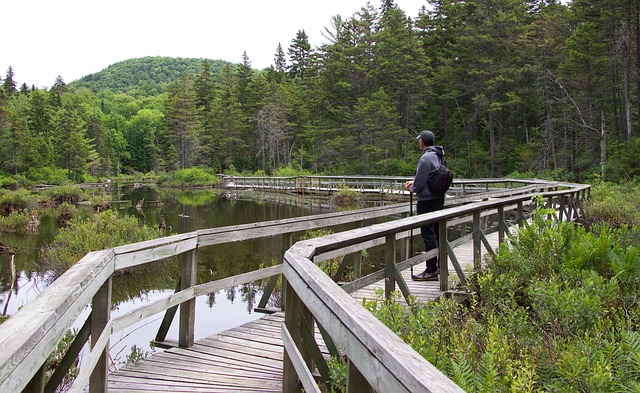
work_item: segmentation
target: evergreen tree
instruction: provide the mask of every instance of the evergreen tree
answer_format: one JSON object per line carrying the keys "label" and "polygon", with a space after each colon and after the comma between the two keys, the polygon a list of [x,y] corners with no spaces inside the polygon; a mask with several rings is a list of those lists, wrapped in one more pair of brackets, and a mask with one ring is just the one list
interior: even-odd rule
{"label": "evergreen tree", "polygon": [[76,102],[70,102],[58,109],[53,118],[53,123],[55,135],[54,140],[54,150],[57,156],[57,161],[60,166],[66,168],[69,178],[75,181],[79,180],[78,176],[83,174],[92,156],[93,151],[91,145],[92,141],[85,136],[85,124],[78,112],[78,107]]}
{"label": "evergreen tree", "polygon": [[4,80],[2,86],[3,91],[6,97],[9,97],[13,95],[19,91],[16,88],[17,84],[14,80],[14,72],[11,66],[9,66]]}
{"label": "evergreen tree", "polygon": [[274,56],[274,67],[276,72],[280,73],[284,73],[286,69],[286,60],[284,51],[280,42],[278,44],[275,55]]}
{"label": "evergreen tree", "polygon": [[186,76],[182,76],[171,88],[166,102],[166,119],[168,130],[167,138],[175,147],[179,157],[179,168],[184,169],[189,167],[196,162],[199,147],[199,137],[202,131],[201,120],[196,107],[196,95],[193,84],[193,81]]}
{"label": "evergreen tree", "polygon": [[[411,20],[407,18],[403,11],[397,8],[392,0],[384,2],[383,9],[379,24],[379,30],[376,36],[375,56],[377,60],[374,74],[384,88],[392,97],[396,111],[399,115],[399,126],[405,129],[405,138],[396,141],[398,152],[403,153],[406,160],[408,147],[415,134],[422,113],[418,112],[418,103],[426,98],[428,90],[425,76],[428,72],[425,66],[426,62],[423,52],[413,28]],[[405,145],[405,150],[400,149]]]}
{"label": "evergreen tree", "polygon": [[36,151],[38,151],[38,166],[49,166],[54,164],[53,159],[54,154],[53,149],[52,131],[53,127],[53,110],[49,104],[46,93],[41,90],[34,90],[29,95],[30,104],[26,116],[29,127],[34,136],[36,145]]}
{"label": "evergreen tree", "polygon": [[213,110],[213,119],[214,125],[209,159],[212,164],[218,165],[221,171],[243,161],[241,155],[245,146],[243,142],[242,135],[243,126],[242,121],[242,111],[235,92],[235,82],[229,66],[225,66],[223,69],[220,82],[221,88],[220,95]]}
{"label": "evergreen tree", "polygon": [[305,80],[305,74],[310,67],[311,69],[311,46],[308,40],[308,36],[304,30],[299,30],[296,35],[296,36],[292,41],[288,51],[290,63],[288,68],[289,76],[293,79]]}

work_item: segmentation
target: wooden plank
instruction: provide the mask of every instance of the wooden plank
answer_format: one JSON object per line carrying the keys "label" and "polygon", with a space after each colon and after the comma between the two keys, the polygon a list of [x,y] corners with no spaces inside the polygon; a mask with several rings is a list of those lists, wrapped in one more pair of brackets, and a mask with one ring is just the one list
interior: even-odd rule
{"label": "wooden plank", "polygon": [[[123,252],[123,250],[118,250],[119,254],[116,255],[116,270],[137,266],[172,257],[177,256],[196,249],[198,243],[198,239],[192,231],[192,238],[188,238],[174,243],[163,245],[137,251],[133,251]],[[163,240],[167,238],[162,238]]]}

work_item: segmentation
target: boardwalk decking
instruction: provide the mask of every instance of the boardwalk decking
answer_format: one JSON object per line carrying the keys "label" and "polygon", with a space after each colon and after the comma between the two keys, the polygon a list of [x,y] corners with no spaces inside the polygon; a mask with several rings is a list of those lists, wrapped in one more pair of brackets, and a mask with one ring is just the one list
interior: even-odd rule
{"label": "boardwalk decking", "polygon": [[[109,375],[109,392],[278,392],[282,392],[282,372],[283,344],[281,338],[281,325],[284,321],[284,314],[276,313],[200,340],[191,349],[173,348],[156,354],[133,365],[128,365]],[[438,282],[417,282],[410,279],[410,270],[406,269],[402,274],[411,292],[421,301],[435,300],[442,294]],[[472,243],[468,242],[455,248],[454,251],[463,271],[467,272],[472,260]],[[376,289],[384,289],[384,282],[380,281],[351,294],[360,303],[363,298],[374,299]],[[486,238],[495,250],[498,243],[497,233],[493,233]],[[322,352],[327,356],[327,351],[320,335],[316,329],[316,339]],[[456,274],[453,266],[449,263],[450,280]],[[425,267],[420,264],[413,269],[418,273]]]}

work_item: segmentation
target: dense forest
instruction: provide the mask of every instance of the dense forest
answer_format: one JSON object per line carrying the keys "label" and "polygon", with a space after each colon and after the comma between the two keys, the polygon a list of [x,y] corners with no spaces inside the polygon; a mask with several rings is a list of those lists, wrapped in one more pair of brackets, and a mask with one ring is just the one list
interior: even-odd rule
{"label": "dense forest", "polygon": [[457,177],[490,177],[514,174],[587,181],[598,175],[617,182],[639,176],[640,145],[632,130],[640,125],[640,0],[576,0],[566,3],[555,0],[507,0],[427,1],[416,19],[410,18],[390,0],[378,4],[367,3],[351,17],[334,16],[324,29],[325,44],[313,46],[302,28],[287,46],[275,42],[273,66],[262,70],[252,69],[249,55],[245,52],[237,64],[205,59],[144,58],[128,60],[68,84],[59,76],[48,90],[15,84],[12,67],[0,81],[0,174],[32,182],[59,174],[77,182],[122,174],[161,173],[197,166],[212,172],[281,173],[282,169],[327,174],[412,174],[419,153],[415,137],[421,129],[433,129]]}

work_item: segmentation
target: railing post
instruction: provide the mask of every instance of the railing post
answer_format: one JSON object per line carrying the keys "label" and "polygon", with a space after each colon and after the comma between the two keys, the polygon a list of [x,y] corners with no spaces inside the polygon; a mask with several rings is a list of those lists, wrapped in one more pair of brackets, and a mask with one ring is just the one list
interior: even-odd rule
{"label": "railing post", "polygon": [[[179,346],[183,348],[188,348],[194,345],[195,317],[195,311],[196,299],[194,298],[180,304],[179,339]],[[185,290],[197,284],[197,249],[189,251],[182,254],[182,261],[181,290]]]}
{"label": "railing post", "polygon": [[[112,278],[110,277],[95,294],[92,301],[91,324],[91,348],[93,349],[101,334],[110,320],[112,285]],[[109,351],[109,344],[108,340],[106,346],[90,377],[89,384],[89,391],[92,393],[107,391],[108,383]]]}
{"label": "railing post", "polygon": [[505,222],[504,207],[505,206],[501,205],[497,207],[498,231],[498,244],[502,244],[504,240],[506,231],[505,228]]}
{"label": "railing post", "polygon": [[[301,325],[306,321],[310,324],[309,328],[312,329],[312,337],[313,333],[314,320],[312,315],[301,300],[291,285],[285,283],[285,297],[286,301],[285,310],[285,325],[290,334],[292,339],[305,362],[309,370],[313,370],[314,366],[312,358],[306,346],[304,345]],[[282,385],[284,393],[295,392],[301,392],[301,387],[297,374],[289,356],[285,350],[283,361],[283,380]]]}
{"label": "railing post", "polygon": [[30,381],[27,386],[23,389],[22,393],[40,393],[44,391],[45,386],[44,382],[45,378],[46,361],[35,374]]}
{"label": "railing post", "polygon": [[351,361],[350,359],[347,359],[347,365],[346,388],[346,393],[369,393],[373,391],[370,386],[368,382],[356,367]]}
{"label": "railing post", "polygon": [[390,234],[386,235],[385,240],[385,298],[389,299],[395,290],[395,280],[394,267],[396,260],[396,249],[395,232]]}
{"label": "railing post", "polygon": [[479,210],[473,211],[473,233],[473,262],[474,270],[478,271],[481,267],[481,226],[480,228],[481,215]]}
{"label": "railing post", "polygon": [[448,241],[447,230],[447,219],[443,219],[437,222],[439,234],[438,238],[439,268],[439,276],[440,290],[444,292],[448,290],[448,257],[446,243]]}
{"label": "railing post", "polygon": [[[283,273],[281,275],[282,279],[281,284],[282,285],[281,290],[281,307],[284,312],[286,304],[286,299],[287,293],[286,295],[287,280]],[[293,233],[284,233],[283,236],[283,250],[282,255],[284,256],[285,252],[292,246],[293,240]],[[283,263],[283,261],[280,262]]]}
{"label": "railing post", "polygon": [[524,224],[524,216],[523,203],[522,201],[518,201],[517,206],[517,222],[519,227],[522,227]]}

